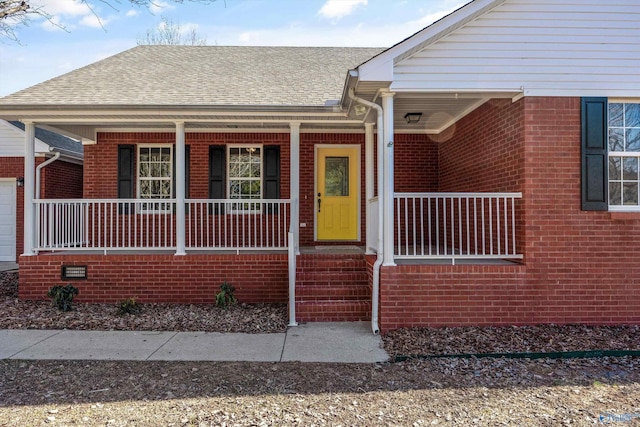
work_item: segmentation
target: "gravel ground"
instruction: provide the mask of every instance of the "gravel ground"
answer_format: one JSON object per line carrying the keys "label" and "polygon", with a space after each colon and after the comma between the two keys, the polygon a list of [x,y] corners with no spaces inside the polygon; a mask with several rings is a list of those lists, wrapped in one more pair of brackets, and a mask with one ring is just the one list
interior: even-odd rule
{"label": "gravel ground", "polygon": [[[595,359],[518,359],[492,358],[408,360],[400,363],[371,364],[156,362],[51,361],[0,360],[0,426],[49,425],[161,426],[384,425],[420,426],[427,425],[498,425],[537,426],[640,425],[640,357],[608,357]],[[115,304],[77,304],[74,313],[59,313],[46,302],[16,301],[17,275],[0,273],[1,308],[0,328],[149,329],[266,332],[283,331],[286,326],[286,306],[241,306],[227,311],[208,306],[144,305],[142,314],[123,318],[117,315]],[[538,326],[534,327],[405,329],[388,333],[382,338],[390,355],[554,351],[602,349],[640,349],[639,327]]]}

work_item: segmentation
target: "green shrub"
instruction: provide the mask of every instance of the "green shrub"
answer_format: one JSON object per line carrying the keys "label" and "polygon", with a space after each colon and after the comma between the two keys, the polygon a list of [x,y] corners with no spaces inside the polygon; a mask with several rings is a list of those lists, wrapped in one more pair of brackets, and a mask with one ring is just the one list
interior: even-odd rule
{"label": "green shrub", "polygon": [[226,308],[231,305],[234,305],[238,302],[234,294],[235,289],[230,283],[225,282],[220,285],[220,292],[216,294],[216,306]]}
{"label": "green shrub", "polygon": [[129,314],[134,315],[140,313],[142,308],[140,304],[136,300],[133,296],[118,303],[118,314],[121,315]]}
{"label": "green shrub", "polygon": [[72,310],[72,303],[74,296],[79,294],[79,290],[75,287],[69,284],[65,286],[55,286],[49,289],[48,294],[47,292],[48,297],[52,299],[53,306],[58,308],[60,310],[66,312]]}

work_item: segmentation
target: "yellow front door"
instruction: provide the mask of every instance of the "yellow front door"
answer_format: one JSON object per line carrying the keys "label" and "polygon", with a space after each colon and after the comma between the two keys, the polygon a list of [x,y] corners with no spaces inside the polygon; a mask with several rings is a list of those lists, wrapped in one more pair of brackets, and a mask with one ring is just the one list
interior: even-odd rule
{"label": "yellow front door", "polygon": [[358,239],[358,210],[359,180],[359,148],[331,148],[317,148],[317,191],[316,195],[317,229],[317,240],[325,240],[336,241],[343,240],[352,241]]}

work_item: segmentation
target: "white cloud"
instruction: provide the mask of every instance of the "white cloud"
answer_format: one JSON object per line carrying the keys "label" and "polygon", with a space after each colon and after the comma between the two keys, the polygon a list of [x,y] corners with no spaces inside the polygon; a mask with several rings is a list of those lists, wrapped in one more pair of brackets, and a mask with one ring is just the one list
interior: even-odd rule
{"label": "white cloud", "polygon": [[126,17],[133,17],[138,15],[140,13],[137,10],[131,9],[126,12]]}
{"label": "white cloud", "polygon": [[159,1],[152,1],[149,6],[149,9],[154,15],[161,14],[163,11],[173,9],[175,8],[175,6],[167,2]]}
{"label": "white cloud", "polygon": [[327,0],[326,2],[319,11],[318,14],[324,17],[329,19],[338,20],[354,12],[355,9],[359,6],[366,6],[369,0]]}
{"label": "white cloud", "polygon": [[81,18],[80,24],[87,27],[96,28],[104,28],[110,20],[106,18],[100,18],[94,14],[86,15]]}
{"label": "white cloud", "polygon": [[76,0],[34,0],[34,5],[40,7],[50,15],[50,19],[42,21],[40,26],[47,31],[58,31],[62,29],[70,31],[80,26],[95,28],[102,28],[112,19],[100,16],[98,8]]}
{"label": "white cloud", "polygon": [[45,11],[54,16],[64,16],[73,17],[87,15],[91,13],[91,9],[87,4],[71,0],[35,0],[34,5],[42,7]]}

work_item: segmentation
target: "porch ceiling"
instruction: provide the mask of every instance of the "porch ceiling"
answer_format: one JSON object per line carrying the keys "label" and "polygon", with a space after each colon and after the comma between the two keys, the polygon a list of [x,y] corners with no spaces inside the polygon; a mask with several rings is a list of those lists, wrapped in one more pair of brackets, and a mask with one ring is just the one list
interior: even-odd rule
{"label": "porch ceiling", "polygon": [[[497,92],[455,93],[451,92],[445,93],[395,92],[394,99],[394,127],[396,133],[417,133],[438,134],[445,130],[470,112],[491,99],[502,98],[510,98],[515,99],[519,94],[515,92]],[[357,93],[358,96],[375,102],[380,95],[367,90]],[[408,113],[423,113],[418,123],[407,123],[404,117]],[[375,112],[367,111],[367,121],[375,121]],[[353,102],[349,109],[351,118],[364,117],[355,115]]]}

